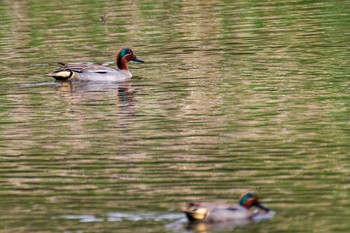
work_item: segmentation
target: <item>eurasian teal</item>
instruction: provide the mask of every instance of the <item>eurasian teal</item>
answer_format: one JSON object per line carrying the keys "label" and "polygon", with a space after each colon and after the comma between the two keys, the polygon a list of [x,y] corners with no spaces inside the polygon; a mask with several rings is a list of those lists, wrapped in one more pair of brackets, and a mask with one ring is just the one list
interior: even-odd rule
{"label": "eurasian teal", "polygon": [[271,210],[260,203],[256,194],[252,192],[245,192],[240,195],[239,205],[227,203],[213,202],[215,203],[203,202],[190,202],[185,205],[181,209],[186,215],[190,222],[207,222],[211,223],[220,222],[251,219],[258,213],[251,212],[251,207],[255,206],[268,213]]}
{"label": "eurasian teal", "polygon": [[136,57],[131,49],[127,48],[120,48],[116,54],[116,62],[118,69],[113,68],[101,65],[85,63],[59,63],[61,66],[55,70],[49,75],[57,80],[79,80],[84,81],[107,82],[118,82],[125,81],[131,78],[132,76],[128,69],[128,61],[144,62],[144,61]]}

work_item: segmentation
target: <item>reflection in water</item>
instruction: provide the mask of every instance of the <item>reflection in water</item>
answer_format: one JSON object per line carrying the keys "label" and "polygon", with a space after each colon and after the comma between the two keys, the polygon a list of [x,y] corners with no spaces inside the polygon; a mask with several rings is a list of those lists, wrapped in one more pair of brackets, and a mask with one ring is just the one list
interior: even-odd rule
{"label": "reflection in water", "polygon": [[242,221],[232,221],[217,223],[188,223],[188,225],[186,227],[187,230],[190,230],[196,233],[206,233],[219,232],[224,230],[227,231],[232,231],[237,228],[242,227],[249,224],[253,224],[254,222],[249,220],[246,220]]}
{"label": "reflection in water", "polygon": [[[173,212],[182,203],[196,199],[212,201],[231,198],[240,192],[239,188],[254,189],[266,197],[266,204],[279,213],[274,219],[263,224],[248,224],[257,232],[349,232],[350,201],[348,179],[350,171],[349,146],[350,139],[349,120],[349,19],[350,9],[344,1],[281,1],[219,1],[215,0],[165,1],[94,1],[71,0],[68,5],[55,0],[14,1],[4,0],[0,6],[0,197],[0,232],[94,232],[166,232],[164,225],[174,220],[154,221],[146,219],[140,224],[130,221],[107,221],[104,214],[101,222],[93,220],[101,218],[97,213]],[[41,84],[52,81],[46,75],[57,62],[85,61],[108,64],[116,59],[110,53],[124,44],[139,52],[148,62],[146,67],[133,66],[132,84],[99,85],[78,83]],[[87,224],[59,219],[47,220],[52,216],[68,215],[86,215]],[[98,21],[102,14],[108,16],[106,24]],[[183,224],[178,232],[186,232]],[[117,214],[110,218],[119,219]]]}
{"label": "reflection in water", "polygon": [[101,101],[108,100],[115,95],[116,99],[116,106],[122,110],[123,114],[133,114],[135,109],[135,95],[137,91],[132,88],[130,81],[113,83],[109,82],[103,83],[86,82],[76,81],[64,81],[62,82],[58,81],[57,90],[58,94],[64,98],[68,105],[77,105],[88,102],[97,104]]}
{"label": "reflection in water", "polygon": [[[55,87],[56,93],[55,99],[65,106],[64,111],[60,113],[60,120],[56,121],[57,126],[62,123],[61,129],[65,131],[64,135],[57,132],[52,132],[52,136],[56,138],[67,137],[71,138],[65,153],[69,154],[74,153],[79,159],[79,154],[85,154],[85,151],[93,150],[96,153],[103,153],[100,148],[106,146],[105,143],[109,145],[111,152],[118,151],[123,151],[127,143],[115,143],[130,136],[127,133],[119,135],[112,130],[115,129],[128,129],[132,123],[133,116],[137,108],[137,90],[133,88],[131,82],[105,83],[79,82],[58,82]],[[98,161],[98,157],[92,156],[90,160],[85,156],[84,160],[89,160],[89,164]],[[126,151],[125,159],[130,159],[126,155],[130,153]],[[86,109],[91,109],[88,114]]]}

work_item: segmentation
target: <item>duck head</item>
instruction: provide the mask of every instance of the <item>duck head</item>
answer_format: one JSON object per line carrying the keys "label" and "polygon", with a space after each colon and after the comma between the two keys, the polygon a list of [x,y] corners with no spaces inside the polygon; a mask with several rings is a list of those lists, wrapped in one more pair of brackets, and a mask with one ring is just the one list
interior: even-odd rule
{"label": "duck head", "polygon": [[120,70],[128,70],[128,64],[127,64],[129,61],[144,62],[144,61],[136,57],[131,49],[127,48],[121,48],[117,51],[116,56],[116,61],[117,65]]}
{"label": "duck head", "polygon": [[260,203],[258,198],[256,194],[252,192],[244,192],[240,195],[240,199],[239,204],[244,207],[248,209],[249,209],[253,206],[255,206],[267,212],[271,210],[270,209]]}

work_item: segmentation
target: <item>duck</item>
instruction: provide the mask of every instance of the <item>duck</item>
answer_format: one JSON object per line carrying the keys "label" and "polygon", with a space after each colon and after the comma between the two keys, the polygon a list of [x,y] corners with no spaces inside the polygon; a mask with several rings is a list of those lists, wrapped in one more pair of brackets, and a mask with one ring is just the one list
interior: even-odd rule
{"label": "duck", "polygon": [[266,213],[270,212],[270,209],[260,203],[258,197],[254,192],[250,191],[245,191],[240,195],[239,200],[239,204],[235,204],[220,202],[189,202],[182,206],[181,210],[186,216],[190,222],[197,222],[216,223],[220,222],[248,220],[253,219],[258,213],[253,212],[251,209],[252,207],[256,207],[262,210]]}
{"label": "duck", "polygon": [[101,65],[89,63],[67,63],[59,62],[60,66],[48,75],[57,80],[74,80],[83,81],[106,82],[119,82],[126,81],[131,79],[132,75],[128,69],[128,61],[144,62],[144,61],[135,56],[132,50],[126,47],[122,47],[117,51],[116,56],[116,62],[117,68],[108,67],[108,66]]}

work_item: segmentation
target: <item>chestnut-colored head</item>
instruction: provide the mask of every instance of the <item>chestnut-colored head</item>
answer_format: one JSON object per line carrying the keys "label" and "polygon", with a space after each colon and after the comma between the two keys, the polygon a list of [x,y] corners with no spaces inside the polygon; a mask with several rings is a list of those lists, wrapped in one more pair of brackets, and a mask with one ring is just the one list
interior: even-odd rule
{"label": "chestnut-colored head", "polygon": [[117,51],[116,56],[116,61],[117,65],[120,70],[128,70],[128,66],[127,64],[129,61],[144,62],[144,61],[136,57],[131,49],[127,48],[121,48]]}
{"label": "chestnut-colored head", "polygon": [[242,206],[248,209],[249,209],[254,206],[255,206],[267,212],[269,211],[269,208],[266,207],[260,203],[258,198],[256,194],[252,192],[244,192],[240,195],[239,204]]}

